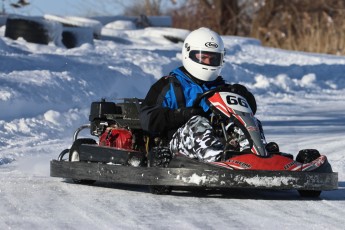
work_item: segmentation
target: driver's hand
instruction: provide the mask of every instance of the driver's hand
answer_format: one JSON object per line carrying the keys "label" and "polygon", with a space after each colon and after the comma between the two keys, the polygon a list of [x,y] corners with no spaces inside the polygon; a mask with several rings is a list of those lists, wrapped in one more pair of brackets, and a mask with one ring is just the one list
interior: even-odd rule
{"label": "driver's hand", "polygon": [[202,108],[198,107],[197,108],[193,107],[188,107],[186,108],[181,108],[174,110],[174,113],[175,117],[180,117],[183,122],[183,123],[187,122],[190,118],[196,115],[198,115],[205,116],[206,114],[203,110]]}
{"label": "driver's hand", "polygon": [[231,87],[231,91],[240,95],[246,97],[247,93],[248,95],[248,91],[247,89],[244,85],[238,84],[232,84]]}

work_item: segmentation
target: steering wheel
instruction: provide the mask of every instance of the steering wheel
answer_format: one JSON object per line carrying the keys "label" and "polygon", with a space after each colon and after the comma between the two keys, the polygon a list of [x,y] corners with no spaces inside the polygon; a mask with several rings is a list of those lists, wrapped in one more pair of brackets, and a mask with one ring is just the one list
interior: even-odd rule
{"label": "steering wheel", "polygon": [[200,103],[203,98],[212,96],[215,92],[223,91],[227,91],[232,92],[234,89],[235,88],[231,86],[233,85],[221,85],[223,86],[219,86],[213,89],[211,89],[199,95],[196,99],[193,104],[193,107],[197,107]]}

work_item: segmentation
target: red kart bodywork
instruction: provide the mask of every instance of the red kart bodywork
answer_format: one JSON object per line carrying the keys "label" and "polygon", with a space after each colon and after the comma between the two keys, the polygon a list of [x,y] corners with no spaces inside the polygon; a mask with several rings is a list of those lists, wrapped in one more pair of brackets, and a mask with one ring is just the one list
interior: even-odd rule
{"label": "red kart bodywork", "polygon": [[280,171],[278,170],[285,171],[311,171],[316,169],[324,164],[327,160],[326,156],[323,155],[313,161],[309,163],[303,164],[293,160],[290,158],[276,154],[273,154],[269,157],[261,157],[257,155],[251,153],[247,153],[249,154],[245,154],[233,157],[225,161],[221,162],[211,162],[213,164],[231,169],[238,170],[261,170]]}

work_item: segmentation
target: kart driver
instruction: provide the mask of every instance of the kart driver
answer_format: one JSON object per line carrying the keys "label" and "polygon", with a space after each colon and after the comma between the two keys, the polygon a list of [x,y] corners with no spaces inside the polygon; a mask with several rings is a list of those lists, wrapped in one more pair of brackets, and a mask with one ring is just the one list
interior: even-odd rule
{"label": "kart driver", "polygon": [[[169,75],[161,78],[156,83],[152,85],[141,106],[140,113],[140,117],[142,128],[154,137],[165,137],[169,142],[169,148],[172,153],[179,152],[187,156],[201,160],[206,162],[219,161],[225,148],[215,133],[208,118],[210,116],[209,107],[206,103],[205,99],[201,101],[198,107],[193,107],[193,103],[199,95],[215,87],[227,84],[219,74],[222,69],[225,52],[223,40],[217,33],[204,27],[191,32],[185,40],[182,49],[182,66],[171,71]],[[240,94],[245,96],[252,109],[254,115],[256,111],[256,102],[254,97],[243,85],[235,84],[232,86],[242,93]]]}

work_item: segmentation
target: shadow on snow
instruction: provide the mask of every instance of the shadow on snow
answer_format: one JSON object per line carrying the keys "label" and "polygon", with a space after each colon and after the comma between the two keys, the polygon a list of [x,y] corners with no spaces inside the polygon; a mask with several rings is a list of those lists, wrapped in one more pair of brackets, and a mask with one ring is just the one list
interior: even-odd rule
{"label": "shadow on snow", "polygon": [[[308,200],[335,200],[339,201],[341,200],[345,200],[345,181],[339,182],[339,186],[338,190],[324,191],[321,194],[319,198],[315,198],[301,197],[297,191],[298,190],[280,190],[258,189],[206,189],[194,187],[190,187],[178,188],[180,187],[173,188],[171,195],[156,195],[152,194],[152,196],[164,196],[187,197],[209,198],[232,199],[244,199],[267,200],[299,200],[303,201]],[[127,191],[145,193],[149,193],[149,186],[135,185],[121,184],[106,182],[97,182],[92,185],[78,185],[81,186],[90,186],[90,190],[93,187],[99,187],[108,188],[116,190],[117,189]],[[73,183],[72,180],[66,179],[63,181],[66,183]]]}

